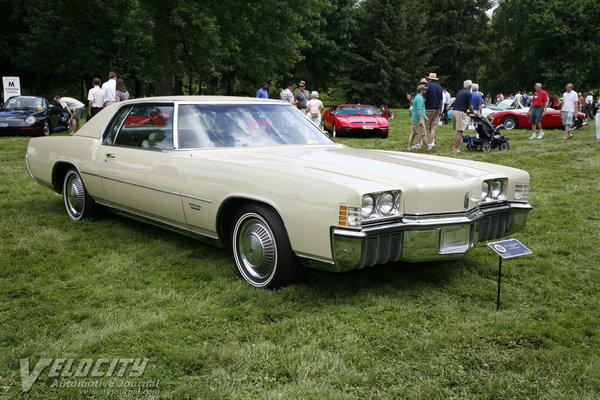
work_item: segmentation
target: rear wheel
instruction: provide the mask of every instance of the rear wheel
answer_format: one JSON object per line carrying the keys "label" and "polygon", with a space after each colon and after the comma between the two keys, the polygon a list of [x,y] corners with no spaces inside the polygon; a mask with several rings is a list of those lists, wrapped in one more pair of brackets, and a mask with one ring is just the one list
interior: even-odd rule
{"label": "rear wheel", "polygon": [[501,122],[504,127],[504,129],[509,130],[515,129],[518,127],[518,123],[516,119],[517,118],[512,117],[508,116],[510,117],[505,117]]}
{"label": "rear wheel", "polygon": [[301,276],[302,268],[299,264],[292,250],[283,222],[278,214],[271,208],[261,205],[249,205],[242,208],[237,214],[233,221],[232,238],[232,250],[237,269],[242,278],[255,287],[276,288],[287,285],[295,281]]}
{"label": "rear wheel", "polygon": [[500,151],[507,151],[509,148],[509,143],[507,142],[502,142],[499,147]]}
{"label": "rear wheel", "polygon": [[79,174],[76,169],[72,168],[66,174],[63,183],[63,197],[65,209],[70,218],[77,221],[85,217],[90,219],[93,215],[94,200],[89,195]]}
{"label": "rear wheel", "polygon": [[481,147],[481,151],[484,152],[490,152],[491,150],[491,146],[490,142],[486,141],[482,143]]}

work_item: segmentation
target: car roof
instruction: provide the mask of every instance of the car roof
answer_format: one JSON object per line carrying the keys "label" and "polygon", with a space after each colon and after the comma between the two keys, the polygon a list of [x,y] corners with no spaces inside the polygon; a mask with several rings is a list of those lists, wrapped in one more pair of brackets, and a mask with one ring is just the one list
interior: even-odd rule
{"label": "car roof", "polygon": [[154,97],[146,97],[128,100],[120,104],[130,104],[156,102],[170,102],[193,103],[220,104],[267,104],[290,105],[287,101],[249,97],[223,96],[158,96]]}

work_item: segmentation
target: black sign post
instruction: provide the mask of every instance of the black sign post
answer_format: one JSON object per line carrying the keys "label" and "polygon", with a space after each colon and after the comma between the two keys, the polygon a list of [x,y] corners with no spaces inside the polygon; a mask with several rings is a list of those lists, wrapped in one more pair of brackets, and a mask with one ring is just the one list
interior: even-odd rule
{"label": "black sign post", "polygon": [[524,255],[531,254],[532,252],[516,239],[508,239],[508,240],[486,243],[493,251],[499,255],[498,283],[497,298],[497,311],[499,310],[500,306],[501,278],[502,259],[512,258]]}

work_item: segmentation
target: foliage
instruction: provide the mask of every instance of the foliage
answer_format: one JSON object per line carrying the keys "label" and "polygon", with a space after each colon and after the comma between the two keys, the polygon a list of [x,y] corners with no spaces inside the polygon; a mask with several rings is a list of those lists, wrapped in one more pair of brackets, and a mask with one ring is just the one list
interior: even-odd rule
{"label": "foliage", "polygon": [[600,2],[593,0],[542,0],[531,2],[500,0],[492,21],[486,16],[493,0],[308,0],[301,2],[282,0],[241,0],[192,2],[181,0],[0,0],[3,11],[0,38],[0,75],[19,75],[25,93],[53,96],[56,92],[84,99],[93,77],[106,78],[109,71],[114,70],[124,79],[135,96],[175,94],[202,94],[253,95],[262,81],[271,83],[270,97],[278,97],[280,89],[289,81],[307,80],[309,90],[329,91],[341,100],[371,103],[406,104],[405,93],[413,91],[419,79],[432,71],[441,77],[440,83],[455,94],[466,78],[477,81],[484,92],[508,92],[532,87],[539,80],[552,90],[562,89],[568,80],[584,91],[600,88],[599,62],[600,32],[595,26],[600,17]]}
{"label": "foliage", "polygon": [[562,91],[567,82],[573,82],[576,88],[582,88],[586,91],[600,87],[600,82],[598,54],[600,53],[600,32],[597,28],[597,22],[600,17],[600,2],[592,0],[543,0],[532,2],[525,2],[513,0],[501,0],[495,13],[492,26],[497,43],[494,67],[488,70],[488,76],[492,89],[499,91],[506,87],[506,82],[512,82],[511,90],[526,89],[531,90],[536,82],[540,82],[553,91]]}
{"label": "foliage", "polygon": [[[600,154],[592,127],[576,131],[574,140],[560,141],[561,131],[547,131],[543,140],[529,141],[529,130],[510,131],[510,151],[451,153],[453,133],[448,125],[439,127],[436,141],[439,155],[491,162],[525,169],[531,174],[531,202],[533,206],[526,229],[514,235],[534,252],[530,255],[503,262],[502,312],[495,312],[497,258],[482,242],[461,261],[408,265],[398,263],[342,274],[309,271],[305,282],[276,291],[256,290],[237,277],[230,253],[168,232],[110,214],[93,221],[72,222],[64,213],[61,196],[29,179],[22,159],[28,138],[0,137],[0,236],[2,243],[0,266],[0,392],[5,399],[109,399],[129,397],[105,394],[82,396],[81,389],[52,387],[53,381],[119,383],[119,378],[50,378],[46,369],[27,394],[22,394],[19,359],[30,358],[30,369],[41,358],[150,358],[145,374],[132,382],[158,380],[159,395],[147,398],[204,399],[598,399],[600,395],[600,313],[598,232],[600,228],[600,213],[592,184],[600,172]],[[411,125],[405,108],[392,120],[389,139],[336,139],[351,146],[393,150],[404,150]]]}

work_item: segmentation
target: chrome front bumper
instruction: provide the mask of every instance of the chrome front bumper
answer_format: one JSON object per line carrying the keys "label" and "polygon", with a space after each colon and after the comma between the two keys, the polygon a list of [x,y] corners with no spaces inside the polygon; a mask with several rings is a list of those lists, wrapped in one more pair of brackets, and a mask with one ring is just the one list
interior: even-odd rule
{"label": "chrome front bumper", "polygon": [[487,241],[505,236],[521,230],[525,226],[528,212],[533,208],[530,204],[511,202],[483,206],[461,213],[426,215],[405,215],[401,220],[365,226],[358,230],[335,227],[331,229],[331,238],[334,267],[328,269],[340,272],[396,261],[418,262],[459,259],[473,247],[475,242]]}

